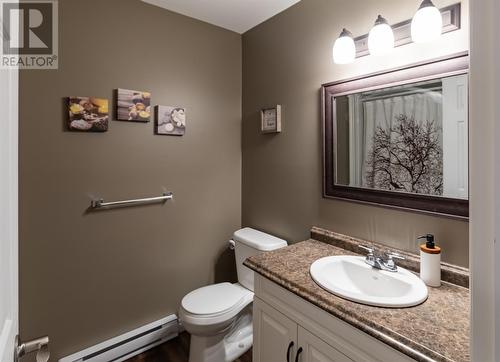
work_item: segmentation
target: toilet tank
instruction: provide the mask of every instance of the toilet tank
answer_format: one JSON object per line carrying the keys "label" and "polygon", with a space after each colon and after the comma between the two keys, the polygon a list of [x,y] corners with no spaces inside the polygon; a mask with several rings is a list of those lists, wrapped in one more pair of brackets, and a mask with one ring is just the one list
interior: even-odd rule
{"label": "toilet tank", "polygon": [[254,291],[254,272],[242,264],[249,257],[260,253],[275,250],[287,246],[287,242],[284,240],[263,232],[250,228],[244,228],[237,231],[233,234],[233,239],[235,243],[235,255],[238,278],[238,282],[247,289]]}

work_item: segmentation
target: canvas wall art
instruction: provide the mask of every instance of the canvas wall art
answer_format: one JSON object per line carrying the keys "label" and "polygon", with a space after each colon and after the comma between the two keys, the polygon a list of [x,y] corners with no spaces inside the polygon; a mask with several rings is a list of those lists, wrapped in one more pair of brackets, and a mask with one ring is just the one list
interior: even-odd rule
{"label": "canvas wall art", "polygon": [[69,130],[74,131],[100,132],[104,132],[108,130],[108,120],[109,116],[108,105],[108,99],[93,97],[69,97],[67,105],[68,105],[69,116],[68,125]]}
{"label": "canvas wall art", "polygon": [[161,135],[169,135],[180,136],[184,135],[186,126],[186,120],[185,109],[180,107],[164,106],[156,106],[156,134]]}
{"label": "canvas wall art", "polygon": [[120,120],[130,121],[149,122],[151,111],[150,105],[151,101],[151,94],[150,92],[122,89],[118,89],[117,96],[117,119]]}

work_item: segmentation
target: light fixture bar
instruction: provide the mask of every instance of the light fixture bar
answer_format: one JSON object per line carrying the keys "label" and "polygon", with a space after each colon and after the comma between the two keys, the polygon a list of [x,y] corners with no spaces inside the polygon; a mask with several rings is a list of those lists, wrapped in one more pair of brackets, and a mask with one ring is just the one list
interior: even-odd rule
{"label": "light fixture bar", "polygon": [[[458,30],[461,28],[461,3],[457,3],[440,9],[443,19],[443,34],[446,33]],[[397,47],[411,43],[412,43],[411,32],[411,25],[412,19],[408,19],[408,20],[392,25],[395,41],[395,47]],[[368,48],[368,34],[363,35],[355,38],[354,40],[356,48],[356,58],[366,56],[370,54]]]}

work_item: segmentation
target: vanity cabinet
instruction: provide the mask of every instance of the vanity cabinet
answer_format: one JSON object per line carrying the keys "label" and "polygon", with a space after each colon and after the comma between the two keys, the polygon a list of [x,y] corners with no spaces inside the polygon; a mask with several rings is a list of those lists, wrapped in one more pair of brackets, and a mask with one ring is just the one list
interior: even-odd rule
{"label": "vanity cabinet", "polygon": [[389,346],[341,320],[260,275],[255,274],[255,294],[253,306],[254,332],[253,362],[384,362],[389,361],[408,362],[414,360]]}
{"label": "vanity cabinet", "polygon": [[352,360],[305,329],[299,326],[298,329],[298,347],[303,349],[299,356],[298,360],[302,362],[352,362]]}
{"label": "vanity cabinet", "polygon": [[254,335],[253,362],[275,361],[278,362],[289,362],[293,356],[294,348],[297,344],[298,326],[296,323],[262,301],[258,298],[254,297],[253,315],[254,321]]}
{"label": "vanity cabinet", "polygon": [[254,298],[254,339],[253,362],[264,362],[268,361],[285,362],[291,362],[295,361],[306,362],[349,362],[353,361],[281,313],[258,298]]}

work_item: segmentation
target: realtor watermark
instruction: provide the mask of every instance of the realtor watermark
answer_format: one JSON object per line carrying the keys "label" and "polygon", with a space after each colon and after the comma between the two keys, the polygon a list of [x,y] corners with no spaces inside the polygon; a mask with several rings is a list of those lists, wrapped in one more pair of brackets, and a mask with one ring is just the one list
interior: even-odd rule
{"label": "realtor watermark", "polygon": [[0,42],[0,68],[39,69],[58,69],[58,0],[22,0],[18,1],[8,0],[0,0],[0,29],[1,33]]}

